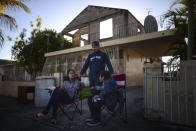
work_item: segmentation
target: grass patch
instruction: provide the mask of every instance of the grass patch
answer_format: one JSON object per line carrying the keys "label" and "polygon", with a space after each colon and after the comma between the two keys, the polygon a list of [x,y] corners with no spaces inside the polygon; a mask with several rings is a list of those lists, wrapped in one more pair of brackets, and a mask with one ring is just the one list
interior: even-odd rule
{"label": "grass patch", "polygon": [[84,99],[90,96],[91,96],[90,88],[88,87],[83,87],[82,92],[81,90],[82,99]]}

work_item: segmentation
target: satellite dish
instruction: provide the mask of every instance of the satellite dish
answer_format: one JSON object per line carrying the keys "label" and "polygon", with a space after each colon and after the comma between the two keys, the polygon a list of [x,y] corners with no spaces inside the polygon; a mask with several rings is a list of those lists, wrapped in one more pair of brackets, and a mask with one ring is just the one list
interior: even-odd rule
{"label": "satellite dish", "polygon": [[158,25],[156,20],[154,16],[150,15],[149,15],[145,18],[144,23],[144,27],[145,33],[157,32],[158,30]]}

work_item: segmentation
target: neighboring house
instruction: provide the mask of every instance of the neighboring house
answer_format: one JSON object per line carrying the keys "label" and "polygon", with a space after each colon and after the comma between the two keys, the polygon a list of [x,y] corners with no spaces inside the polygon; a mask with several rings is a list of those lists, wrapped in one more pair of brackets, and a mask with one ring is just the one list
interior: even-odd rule
{"label": "neighboring house", "polygon": [[10,64],[14,62],[11,60],[0,59],[0,65]]}
{"label": "neighboring house", "polygon": [[31,75],[26,71],[25,70],[23,67],[19,66],[15,63],[12,62],[8,64],[4,64],[0,65],[0,75],[1,81],[32,81]]}
{"label": "neighboring house", "polygon": [[[22,67],[17,65],[14,61],[6,60],[0,60],[0,95],[2,96],[6,96],[18,98],[19,89],[18,91],[19,86],[34,86],[35,84],[35,83],[32,79],[31,75]],[[31,94],[31,99],[33,98],[33,94]],[[25,92],[24,90],[23,93]]]}
{"label": "neighboring house", "polygon": [[79,73],[88,55],[91,51],[91,47],[90,43],[94,40],[100,41],[101,46],[104,51],[108,54],[110,58],[116,74],[122,73],[126,73],[127,77],[127,84],[130,86],[134,86],[143,85],[143,68],[144,62],[149,62],[151,57],[158,57],[171,55],[171,50],[169,53],[168,49],[172,46],[174,42],[182,40],[176,34],[176,29],[167,30],[158,32],[150,32],[148,27],[148,33],[145,34],[144,27],[129,11],[124,9],[112,8],[96,6],[88,6],[74,19],[61,32],[63,35],[70,36],[73,43],[76,47],[75,48],[58,51],[54,52],[46,53],[45,55],[47,58],[43,70],[42,75],[54,75],[60,80],[62,79],[62,75],[65,74],[68,68],[72,68],[76,70],[77,73]]}

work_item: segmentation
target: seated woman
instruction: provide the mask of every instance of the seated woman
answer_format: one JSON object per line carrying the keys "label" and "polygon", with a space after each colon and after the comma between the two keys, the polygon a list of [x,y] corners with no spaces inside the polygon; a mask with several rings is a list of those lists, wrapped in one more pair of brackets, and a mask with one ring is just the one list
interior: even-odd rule
{"label": "seated woman", "polygon": [[55,124],[56,122],[57,115],[57,111],[59,106],[59,103],[63,101],[68,101],[73,99],[78,89],[79,89],[80,83],[75,77],[75,71],[73,69],[69,69],[67,72],[67,78],[63,83],[63,84],[60,88],[56,88],[53,92],[51,97],[45,109],[42,111],[36,114],[36,118],[39,118],[47,114],[48,114],[49,111],[52,106],[53,108],[51,123]]}
{"label": "seated woman", "polygon": [[98,95],[96,95],[93,97],[91,97],[92,101],[91,103],[88,103],[89,108],[91,115],[92,116],[87,119],[86,120],[86,124],[89,126],[97,126],[101,124],[100,122],[101,120],[101,109],[102,105],[104,105],[109,109],[107,110],[113,111],[117,103],[118,97],[119,96],[115,93],[111,93],[114,92],[115,92],[119,89],[117,89],[117,85],[113,78],[111,76],[110,72],[106,71],[102,71],[100,75],[100,82],[104,83],[103,84],[104,91]]}

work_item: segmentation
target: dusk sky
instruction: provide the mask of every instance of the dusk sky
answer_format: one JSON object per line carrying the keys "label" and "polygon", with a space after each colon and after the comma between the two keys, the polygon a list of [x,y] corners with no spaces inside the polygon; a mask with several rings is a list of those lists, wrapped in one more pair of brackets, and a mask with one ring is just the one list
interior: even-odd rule
{"label": "dusk sky", "polygon": [[[19,34],[23,28],[27,28],[27,32],[31,32],[33,30],[30,26],[30,21],[34,21],[32,22],[35,23],[35,19],[39,16],[41,16],[43,20],[42,21],[42,29],[47,28],[56,30],[57,32],[61,32],[79,13],[89,5],[93,5],[100,6],[116,8],[127,9],[140,21],[144,20],[148,13],[148,10],[150,7],[152,12],[150,14],[154,16],[159,16],[167,12],[169,8],[169,7],[174,0],[32,0],[29,2],[24,3],[29,7],[32,13],[33,14],[27,14],[23,11],[21,10],[13,11],[9,11],[8,14],[12,16],[16,19],[18,25],[18,29],[15,31],[6,31],[6,29],[4,29],[5,36],[10,35],[14,40]],[[14,44],[14,41],[10,42],[6,40],[3,47],[0,50],[0,59],[11,59],[11,48]]]}

